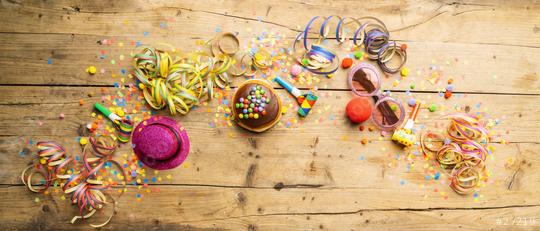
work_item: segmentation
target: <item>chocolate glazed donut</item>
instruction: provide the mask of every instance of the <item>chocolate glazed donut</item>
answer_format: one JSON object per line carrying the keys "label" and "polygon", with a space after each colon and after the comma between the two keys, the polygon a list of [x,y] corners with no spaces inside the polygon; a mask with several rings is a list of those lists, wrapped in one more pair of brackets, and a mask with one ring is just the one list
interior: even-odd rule
{"label": "chocolate glazed donut", "polygon": [[[262,132],[274,126],[279,120],[281,116],[282,107],[281,100],[273,88],[264,80],[253,79],[245,82],[239,86],[233,97],[232,103],[233,105],[233,116],[238,125],[247,130],[257,132]],[[259,89],[265,92],[266,98],[268,99],[264,104],[263,108],[265,112],[263,116],[261,111],[254,112],[248,114],[258,114],[257,118],[253,117],[245,118],[246,113],[243,113],[244,107],[236,107],[236,104],[239,103],[239,99],[246,99],[250,94],[254,87]]]}

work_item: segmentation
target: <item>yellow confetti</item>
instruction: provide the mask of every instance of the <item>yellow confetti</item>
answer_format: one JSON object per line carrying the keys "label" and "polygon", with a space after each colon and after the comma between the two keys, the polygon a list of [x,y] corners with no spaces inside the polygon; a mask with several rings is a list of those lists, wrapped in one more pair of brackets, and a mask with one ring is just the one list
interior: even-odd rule
{"label": "yellow confetti", "polygon": [[116,110],[115,110],[117,115],[121,117],[125,116],[125,114],[123,110],[121,109],[123,108],[118,108],[120,107],[116,108]]}
{"label": "yellow confetti", "polygon": [[85,145],[89,142],[88,141],[86,137],[81,137],[79,141],[79,142],[81,145]]}

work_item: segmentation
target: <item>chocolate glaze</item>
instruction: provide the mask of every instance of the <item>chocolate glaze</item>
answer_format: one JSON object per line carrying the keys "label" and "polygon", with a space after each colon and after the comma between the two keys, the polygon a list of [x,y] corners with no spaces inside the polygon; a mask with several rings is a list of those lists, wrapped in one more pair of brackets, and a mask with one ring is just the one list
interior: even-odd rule
{"label": "chocolate glaze", "polygon": [[261,88],[267,92],[267,97],[271,100],[266,105],[265,109],[267,114],[257,119],[249,118],[251,119],[241,119],[237,116],[242,113],[242,108],[234,108],[237,122],[245,125],[252,128],[256,128],[263,127],[268,124],[272,123],[276,118],[278,116],[279,110],[278,100],[277,100],[273,90],[268,89],[265,85],[253,83],[251,83],[243,86],[237,90],[233,98],[233,105],[238,102],[238,98],[246,98],[254,86],[261,86]]}

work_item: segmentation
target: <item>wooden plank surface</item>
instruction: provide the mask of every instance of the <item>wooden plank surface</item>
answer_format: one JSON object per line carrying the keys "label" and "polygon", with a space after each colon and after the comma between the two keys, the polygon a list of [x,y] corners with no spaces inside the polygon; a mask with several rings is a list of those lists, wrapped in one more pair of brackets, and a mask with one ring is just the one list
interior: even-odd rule
{"label": "wooden plank surface", "polygon": [[[154,172],[149,169],[147,175],[164,178],[140,189],[132,185],[118,202],[117,214],[105,229],[126,230],[379,230],[444,230],[455,229],[478,230],[536,230],[540,228],[540,142],[540,108],[539,54],[540,46],[540,4],[536,1],[407,1],[330,1],[287,1],[265,2],[243,1],[95,1],[1,1],[0,8],[0,124],[0,230],[51,229],[89,229],[85,224],[72,225],[68,222],[76,211],[54,191],[49,196],[29,193],[19,180],[20,171],[33,160],[30,154],[19,156],[28,141],[55,140],[63,144],[71,154],[81,152],[76,140],[91,119],[91,105],[101,100],[102,95],[114,95],[123,90],[112,86],[121,82],[122,76],[111,78],[111,74],[129,67],[129,55],[136,41],[147,43],[168,42],[182,49],[215,35],[216,29],[237,32],[243,44],[262,31],[271,31],[292,39],[304,23],[314,15],[376,16],[387,24],[393,38],[408,44],[410,77],[393,86],[397,76],[388,76],[383,86],[394,91],[392,96],[405,101],[411,97],[440,106],[437,112],[420,111],[420,126],[441,127],[445,122],[443,114],[457,110],[486,113],[486,117],[501,122],[492,128],[495,153],[487,162],[491,175],[478,197],[457,195],[447,185],[445,176],[441,181],[425,180],[424,160],[407,161],[406,153],[378,132],[360,131],[344,117],[343,108],[352,96],[345,81],[346,72],[340,71],[331,79],[319,76],[319,82],[298,84],[306,89],[317,85],[320,99],[311,115],[306,120],[298,120],[292,106],[277,126],[262,134],[253,134],[226,124],[217,99],[185,116],[174,117],[186,127],[192,141],[190,156],[182,167],[170,171]],[[449,101],[437,95],[446,85],[426,83],[427,71],[433,67],[443,68],[444,80],[453,77],[456,93]],[[107,73],[89,77],[83,70],[91,64],[106,69]],[[122,162],[131,155],[129,144],[118,149],[115,159]],[[113,39],[126,45],[104,46],[96,42],[103,39]],[[284,90],[279,89],[286,106],[295,103]],[[117,63],[98,59],[102,49]],[[412,82],[422,86],[412,90],[408,89]],[[232,85],[237,86],[245,78],[237,78]],[[145,197],[142,201],[134,200],[139,193]],[[160,27],[161,22],[167,22],[167,30]],[[122,62],[118,58],[121,54],[127,58]],[[230,95],[235,89],[223,92]]]}
{"label": "wooden plank surface", "polygon": [[[416,58],[408,60],[408,65],[411,70],[411,76],[392,89],[399,90],[408,90],[411,83],[418,83],[422,80],[426,81],[424,88],[417,88],[416,91],[435,91],[440,90],[445,86],[428,84],[429,68],[436,65],[442,67],[443,78],[455,78],[455,91],[468,93],[475,92],[491,93],[540,94],[540,83],[539,79],[540,67],[534,63],[540,59],[539,48],[489,45],[481,45],[457,43],[425,42],[407,42],[410,48],[408,50],[409,56]],[[95,42],[105,37],[89,35],[47,34],[39,36],[44,40],[36,40],[26,34],[0,34],[0,51],[0,65],[6,69],[5,74],[0,82],[4,84],[59,85],[95,85],[112,86],[119,78],[109,78],[115,72],[118,76],[121,68],[130,68],[130,62],[124,61],[122,65],[113,65],[107,60],[101,60],[97,59],[100,50],[105,50],[108,56],[120,63],[118,56],[123,55],[128,58],[135,47],[126,45],[125,47],[99,45]],[[136,39],[123,36],[115,38],[120,42],[128,44],[132,41],[141,41],[148,44],[156,43],[165,41],[178,47],[192,47],[198,39],[185,39],[176,35],[168,35],[164,37],[144,37]],[[317,84],[320,89],[347,89],[347,83],[344,75],[331,80],[320,77],[321,82]],[[107,73],[89,77],[84,71],[85,67],[92,64],[105,69]],[[392,87],[393,81],[384,82],[384,87]],[[245,79],[241,77],[235,79],[234,86]],[[240,38],[246,42],[250,36],[245,35]],[[298,85],[302,87],[309,87],[308,82]],[[54,61],[50,66],[47,61],[50,58]],[[21,62],[25,64],[25,68],[20,68]],[[508,76],[516,76],[509,80]],[[345,52],[338,52],[343,56]],[[502,64],[506,68],[500,68]]]}

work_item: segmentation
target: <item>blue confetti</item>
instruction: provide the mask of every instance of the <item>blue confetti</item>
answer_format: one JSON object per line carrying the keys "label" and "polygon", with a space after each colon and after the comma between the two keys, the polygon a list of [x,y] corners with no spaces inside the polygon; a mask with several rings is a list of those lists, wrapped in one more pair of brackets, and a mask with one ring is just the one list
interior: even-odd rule
{"label": "blue confetti", "polygon": [[121,71],[122,75],[125,75],[126,73],[126,69],[122,68]]}
{"label": "blue confetti", "polygon": [[156,177],[152,177],[152,180],[151,178],[152,182],[156,182],[157,180],[157,178]]}
{"label": "blue confetti", "polygon": [[404,180],[400,180],[400,185],[404,186],[403,185],[407,182]]}
{"label": "blue confetti", "polygon": [[220,33],[222,31],[220,27],[216,27],[215,30],[215,32]]}
{"label": "blue confetti", "polygon": [[144,32],[143,33],[144,36],[148,36],[149,34],[150,33],[146,31]]}
{"label": "blue confetti", "polygon": [[437,172],[434,177],[435,180],[439,180],[440,176],[440,172]]}
{"label": "blue confetti", "polygon": [[365,160],[365,159],[364,155],[360,155],[359,158],[359,160]]}
{"label": "blue confetti", "polygon": [[47,62],[50,66],[52,63],[52,58],[48,58]]}
{"label": "blue confetti", "polygon": [[431,180],[431,176],[429,175],[425,175],[425,179],[427,180]]}

